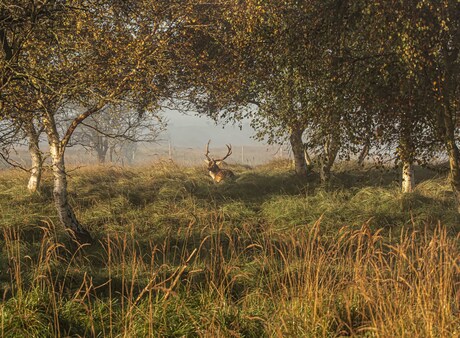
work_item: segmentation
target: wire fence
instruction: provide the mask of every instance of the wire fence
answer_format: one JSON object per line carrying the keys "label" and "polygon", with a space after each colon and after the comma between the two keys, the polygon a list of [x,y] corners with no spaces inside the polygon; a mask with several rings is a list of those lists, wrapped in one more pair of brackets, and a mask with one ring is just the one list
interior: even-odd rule
{"label": "wire fence", "polygon": [[[146,165],[159,161],[170,160],[181,165],[188,166],[192,166],[201,165],[205,159],[205,148],[177,146],[172,144],[152,145],[144,145],[140,144],[130,153],[115,153],[110,160],[108,154],[104,163],[125,166],[139,166]],[[280,146],[273,146],[263,145],[257,146],[234,145],[232,148],[232,154],[225,162],[231,164],[254,166],[270,162],[275,159],[290,159],[291,155],[290,151]],[[81,166],[98,164],[98,159],[96,154],[82,147],[73,147],[66,150],[65,158],[66,164],[72,166]],[[29,168],[31,160],[26,147],[16,149],[15,153],[11,154],[11,158],[16,162],[20,163],[24,168]],[[223,157],[227,152],[225,145],[220,147],[212,147],[210,156],[216,158]],[[0,169],[5,169],[12,168],[6,162],[0,162]],[[46,156],[47,149],[45,145],[42,149]],[[49,162],[49,158],[45,160],[45,165]]]}

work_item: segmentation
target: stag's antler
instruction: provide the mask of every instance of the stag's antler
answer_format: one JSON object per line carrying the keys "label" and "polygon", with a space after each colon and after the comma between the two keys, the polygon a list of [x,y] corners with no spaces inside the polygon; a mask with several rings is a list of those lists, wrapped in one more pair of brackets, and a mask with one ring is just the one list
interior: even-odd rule
{"label": "stag's antler", "polygon": [[205,157],[209,160],[207,161],[211,161],[211,158],[208,156],[209,152],[209,145],[211,141],[210,139],[207,144],[205,150],[206,150]]}
{"label": "stag's antler", "polygon": [[232,154],[232,149],[231,145],[227,145],[229,144],[225,145],[227,146],[228,150],[227,154],[221,159],[215,160],[218,161],[223,161],[227,158]]}

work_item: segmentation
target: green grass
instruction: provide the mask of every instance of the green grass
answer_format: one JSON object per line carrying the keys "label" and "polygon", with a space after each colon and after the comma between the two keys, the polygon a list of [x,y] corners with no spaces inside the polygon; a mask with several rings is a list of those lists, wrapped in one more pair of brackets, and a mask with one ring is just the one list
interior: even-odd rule
{"label": "green grass", "polygon": [[96,238],[92,245],[80,247],[74,245],[58,222],[53,208],[51,178],[46,176],[41,194],[29,195],[25,187],[27,176],[14,171],[2,172],[0,179],[0,296],[0,337],[96,336],[101,337],[196,337],[337,337],[341,336],[382,337],[451,337],[460,335],[459,302],[459,244],[460,218],[455,209],[452,193],[445,178],[428,169],[418,168],[415,175],[421,179],[414,193],[405,196],[399,192],[397,172],[340,164],[327,188],[320,185],[316,174],[304,179],[293,176],[289,162],[276,162],[252,169],[236,166],[232,168],[238,176],[234,183],[213,184],[202,167],[190,168],[163,162],[148,167],[127,169],[115,168],[85,168],[72,172],[69,182],[71,201],[79,218]]}

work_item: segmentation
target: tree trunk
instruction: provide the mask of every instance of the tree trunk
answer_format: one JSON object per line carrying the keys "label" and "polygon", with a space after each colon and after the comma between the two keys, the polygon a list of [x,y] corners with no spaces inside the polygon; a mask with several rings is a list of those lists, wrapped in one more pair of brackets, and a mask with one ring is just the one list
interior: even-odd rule
{"label": "tree trunk", "polygon": [[330,166],[326,164],[322,164],[325,162],[322,162],[320,169],[320,180],[322,183],[326,183],[330,181],[331,175],[331,166]]}
{"label": "tree trunk", "polygon": [[305,161],[308,169],[309,167],[310,171],[313,166],[313,164],[310,156],[309,155],[307,148],[307,146],[306,144],[302,145],[304,146],[304,153]]}
{"label": "tree trunk", "polygon": [[101,135],[96,135],[95,149],[97,154],[98,162],[100,164],[104,164],[106,160],[106,155],[109,148],[108,139]]}
{"label": "tree trunk", "polygon": [[402,172],[402,192],[405,193],[409,193],[413,192],[415,186],[414,169],[413,163],[409,161],[405,161],[404,163],[403,161]]}
{"label": "tree trunk", "polygon": [[450,171],[450,178],[452,189],[453,190],[456,202],[456,206],[459,213],[460,213],[460,153],[454,139],[453,141],[449,141],[447,145],[449,157]]}
{"label": "tree trunk", "polygon": [[33,193],[39,190],[41,181],[42,171],[42,155],[39,146],[39,136],[32,121],[28,121],[25,124],[25,130],[28,138],[29,146],[29,152],[31,159],[31,164],[30,175],[27,187],[30,192]]}
{"label": "tree trunk", "polygon": [[91,236],[83,227],[77,219],[72,208],[71,207],[68,202],[67,181],[67,177],[65,169],[64,155],[58,144],[50,143],[50,151],[52,159],[52,169],[54,177],[54,182],[53,195],[57,212],[61,223],[67,228],[71,230],[76,239],[80,242],[87,242],[91,240]]}
{"label": "tree trunk", "polygon": [[415,159],[415,146],[412,140],[412,136],[409,128],[410,122],[406,118],[402,120],[402,127],[400,136],[399,141],[398,152],[400,159],[402,163],[402,170],[401,189],[402,193],[409,193],[413,192],[415,185],[415,181],[413,164]]}
{"label": "tree trunk", "polygon": [[331,169],[335,161],[336,157],[338,153],[339,147],[335,140],[333,135],[329,135],[324,145],[324,149],[323,153],[320,158],[320,179],[322,183],[326,183],[330,181],[331,175]]}
{"label": "tree trunk", "polygon": [[105,162],[106,156],[106,152],[100,151],[102,150],[97,150],[97,155],[98,163],[100,164],[104,164]]}
{"label": "tree trunk", "polygon": [[443,117],[444,122],[445,142],[446,149],[449,157],[450,173],[450,181],[456,202],[456,206],[459,213],[460,213],[460,152],[456,143],[455,132],[455,127],[452,118],[451,114],[446,110]]}
{"label": "tree trunk", "polygon": [[303,144],[302,140],[302,136],[304,129],[298,128],[293,128],[291,131],[290,138],[289,138],[294,158],[295,170],[296,174],[300,176],[306,176],[308,171],[306,162],[305,157]]}
{"label": "tree trunk", "polygon": [[66,228],[70,230],[72,234],[78,242],[83,243],[90,242],[91,238],[90,234],[83,227],[79,222],[76,217],[73,210],[68,202],[67,181],[67,177],[65,169],[64,157],[65,147],[62,147],[53,116],[48,119],[44,119],[44,123],[48,137],[52,162],[52,170],[54,178],[54,183],[53,194],[55,205],[60,221]]}
{"label": "tree trunk", "polygon": [[360,153],[358,157],[358,165],[363,165],[364,161],[368,155],[369,153],[369,144],[367,141]]}
{"label": "tree trunk", "polygon": [[113,162],[113,156],[114,150],[114,146],[110,146],[109,153],[109,159],[112,164]]}

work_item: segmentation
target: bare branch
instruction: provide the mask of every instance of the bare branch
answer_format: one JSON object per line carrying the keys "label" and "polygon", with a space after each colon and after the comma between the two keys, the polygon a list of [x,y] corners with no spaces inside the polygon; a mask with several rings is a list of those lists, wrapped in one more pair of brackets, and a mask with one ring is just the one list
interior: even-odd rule
{"label": "bare branch", "polygon": [[10,158],[9,159],[9,154],[8,152],[0,151],[0,156],[6,163],[15,168],[20,169],[26,172],[30,172],[30,170],[22,166],[19,162],[15,161]]}

